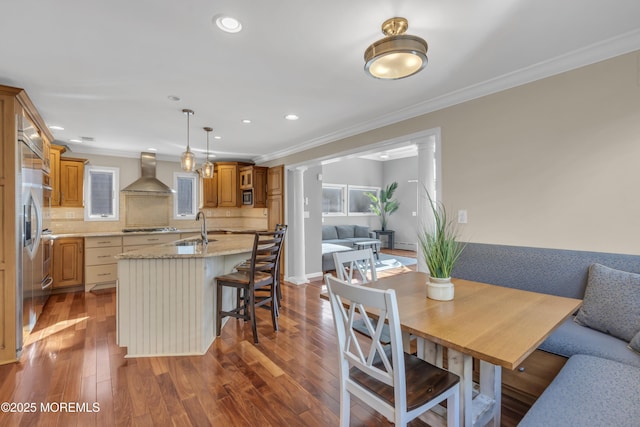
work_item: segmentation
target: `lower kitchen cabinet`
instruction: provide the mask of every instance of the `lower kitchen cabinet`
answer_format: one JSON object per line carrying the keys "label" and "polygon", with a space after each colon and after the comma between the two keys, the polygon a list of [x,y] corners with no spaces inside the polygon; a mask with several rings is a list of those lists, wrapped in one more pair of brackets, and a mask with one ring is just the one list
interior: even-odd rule
{"label": "lower kitchen cabinet", "polygon": [[117,281],[117,262],[116,255],[123,252],[122,249],[123,238],[119,236],[108,236],[104,237],[85,237],[85,292],[95,288],[114,287]]}
{"label": "lower kitchen cabinet", "polygon": [[179,239],[180,237],[176,233],[163,234],[155,233],[157,234],[137,235],[127,235],[123,237],[123,252],[144,248],[149,246],[158,245],[171,242]]}
{"label": "lower kitchen cabinet", "polygon": [[53,249],[53,289],[59,289],[82,285],[83,284],[84,256],[84,238],[80,237],[70,237],[68,238],[61,238],[54,240]]}

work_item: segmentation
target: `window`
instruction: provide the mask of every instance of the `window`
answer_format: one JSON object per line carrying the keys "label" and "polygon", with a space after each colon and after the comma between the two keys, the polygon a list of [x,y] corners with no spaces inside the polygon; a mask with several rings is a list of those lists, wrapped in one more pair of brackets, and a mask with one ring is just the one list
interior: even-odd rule
{"label": "window", "polygon": [[376,215],[370,210],[371,200],[365,193],[372,193],[379,197],[380,188],[376,187],[354,186],[348,186],[348,215],[356,216],[359,215]]}
{"label": "window", "polygon": [[119,221],[119,198],[118,194],[119,184],[119,168],[109,167],[90,166],[86,168],[86,195],[85,220],[90,221]]}
{"label": "window", "polygon": [[322,210],[323,216],[346,216],[346,185],[328,184],[323,184],[322,189]]}
{"label": "window", "polygon": [[195,219],[197,211],[197,190],[196,186],[197,180],[197,175],[190,173],[174,173],[174,187],[176,191],[174,195],[174,219]]}

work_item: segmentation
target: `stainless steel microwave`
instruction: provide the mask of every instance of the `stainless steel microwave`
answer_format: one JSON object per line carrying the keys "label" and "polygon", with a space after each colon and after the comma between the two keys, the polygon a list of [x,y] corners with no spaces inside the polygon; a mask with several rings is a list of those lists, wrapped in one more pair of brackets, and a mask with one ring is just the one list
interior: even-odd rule
{"label": "stainless steel microwave", "polygon": [[253,205],[253,190],[243,190],[242,195],[242,204],[245,205]]}

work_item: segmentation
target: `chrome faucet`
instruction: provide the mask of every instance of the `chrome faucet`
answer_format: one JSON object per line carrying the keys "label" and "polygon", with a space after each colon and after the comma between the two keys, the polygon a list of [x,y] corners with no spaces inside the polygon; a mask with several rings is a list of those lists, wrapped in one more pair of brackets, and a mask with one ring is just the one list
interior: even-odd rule
{"label": "chrome faucet", "polygon": [[203,245],[207,245],[208,243],[207,230],[206,220],[206,216],[202,210],[199,210],[196,216],[196,221],[202,219],[201,234],[201,239],[203,243]]}

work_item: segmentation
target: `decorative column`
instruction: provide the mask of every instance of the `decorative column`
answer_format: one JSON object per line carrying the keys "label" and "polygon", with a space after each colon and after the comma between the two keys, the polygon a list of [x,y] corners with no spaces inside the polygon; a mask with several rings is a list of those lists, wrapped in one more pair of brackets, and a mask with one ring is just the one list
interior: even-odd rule
{"label": "decorative column", "polygon": [[293,187],[291,203],[292,205],[292,214],[291,223],[289,229],[292,232],[288,235],[291,237],[290,244],[289,259],[291,262],[288,271],[292,274],[286,279],[293,284],[303,284],[309,282],[306,276],[305,256],[304,205],[304,171],[308,168],[303,166],[292,169],[293,181],[292,185]]}
{"label": "decorative column", "polygon": [[[438,200],[442,197],[439,193],[436,164],[436,140],[439,139],[439,132],[435,135],[431,135],[421,140],[416,142],[418,150],[418,172],[417,195],[418,200],[417,215],[417,224],[418,230],[422,230],[426,226],[432,226],[433,222],[433,216],[425,190],[426,189],[434,200]],[[423,272],[428,272],[419,240],[417,243],[417,270]]]}

